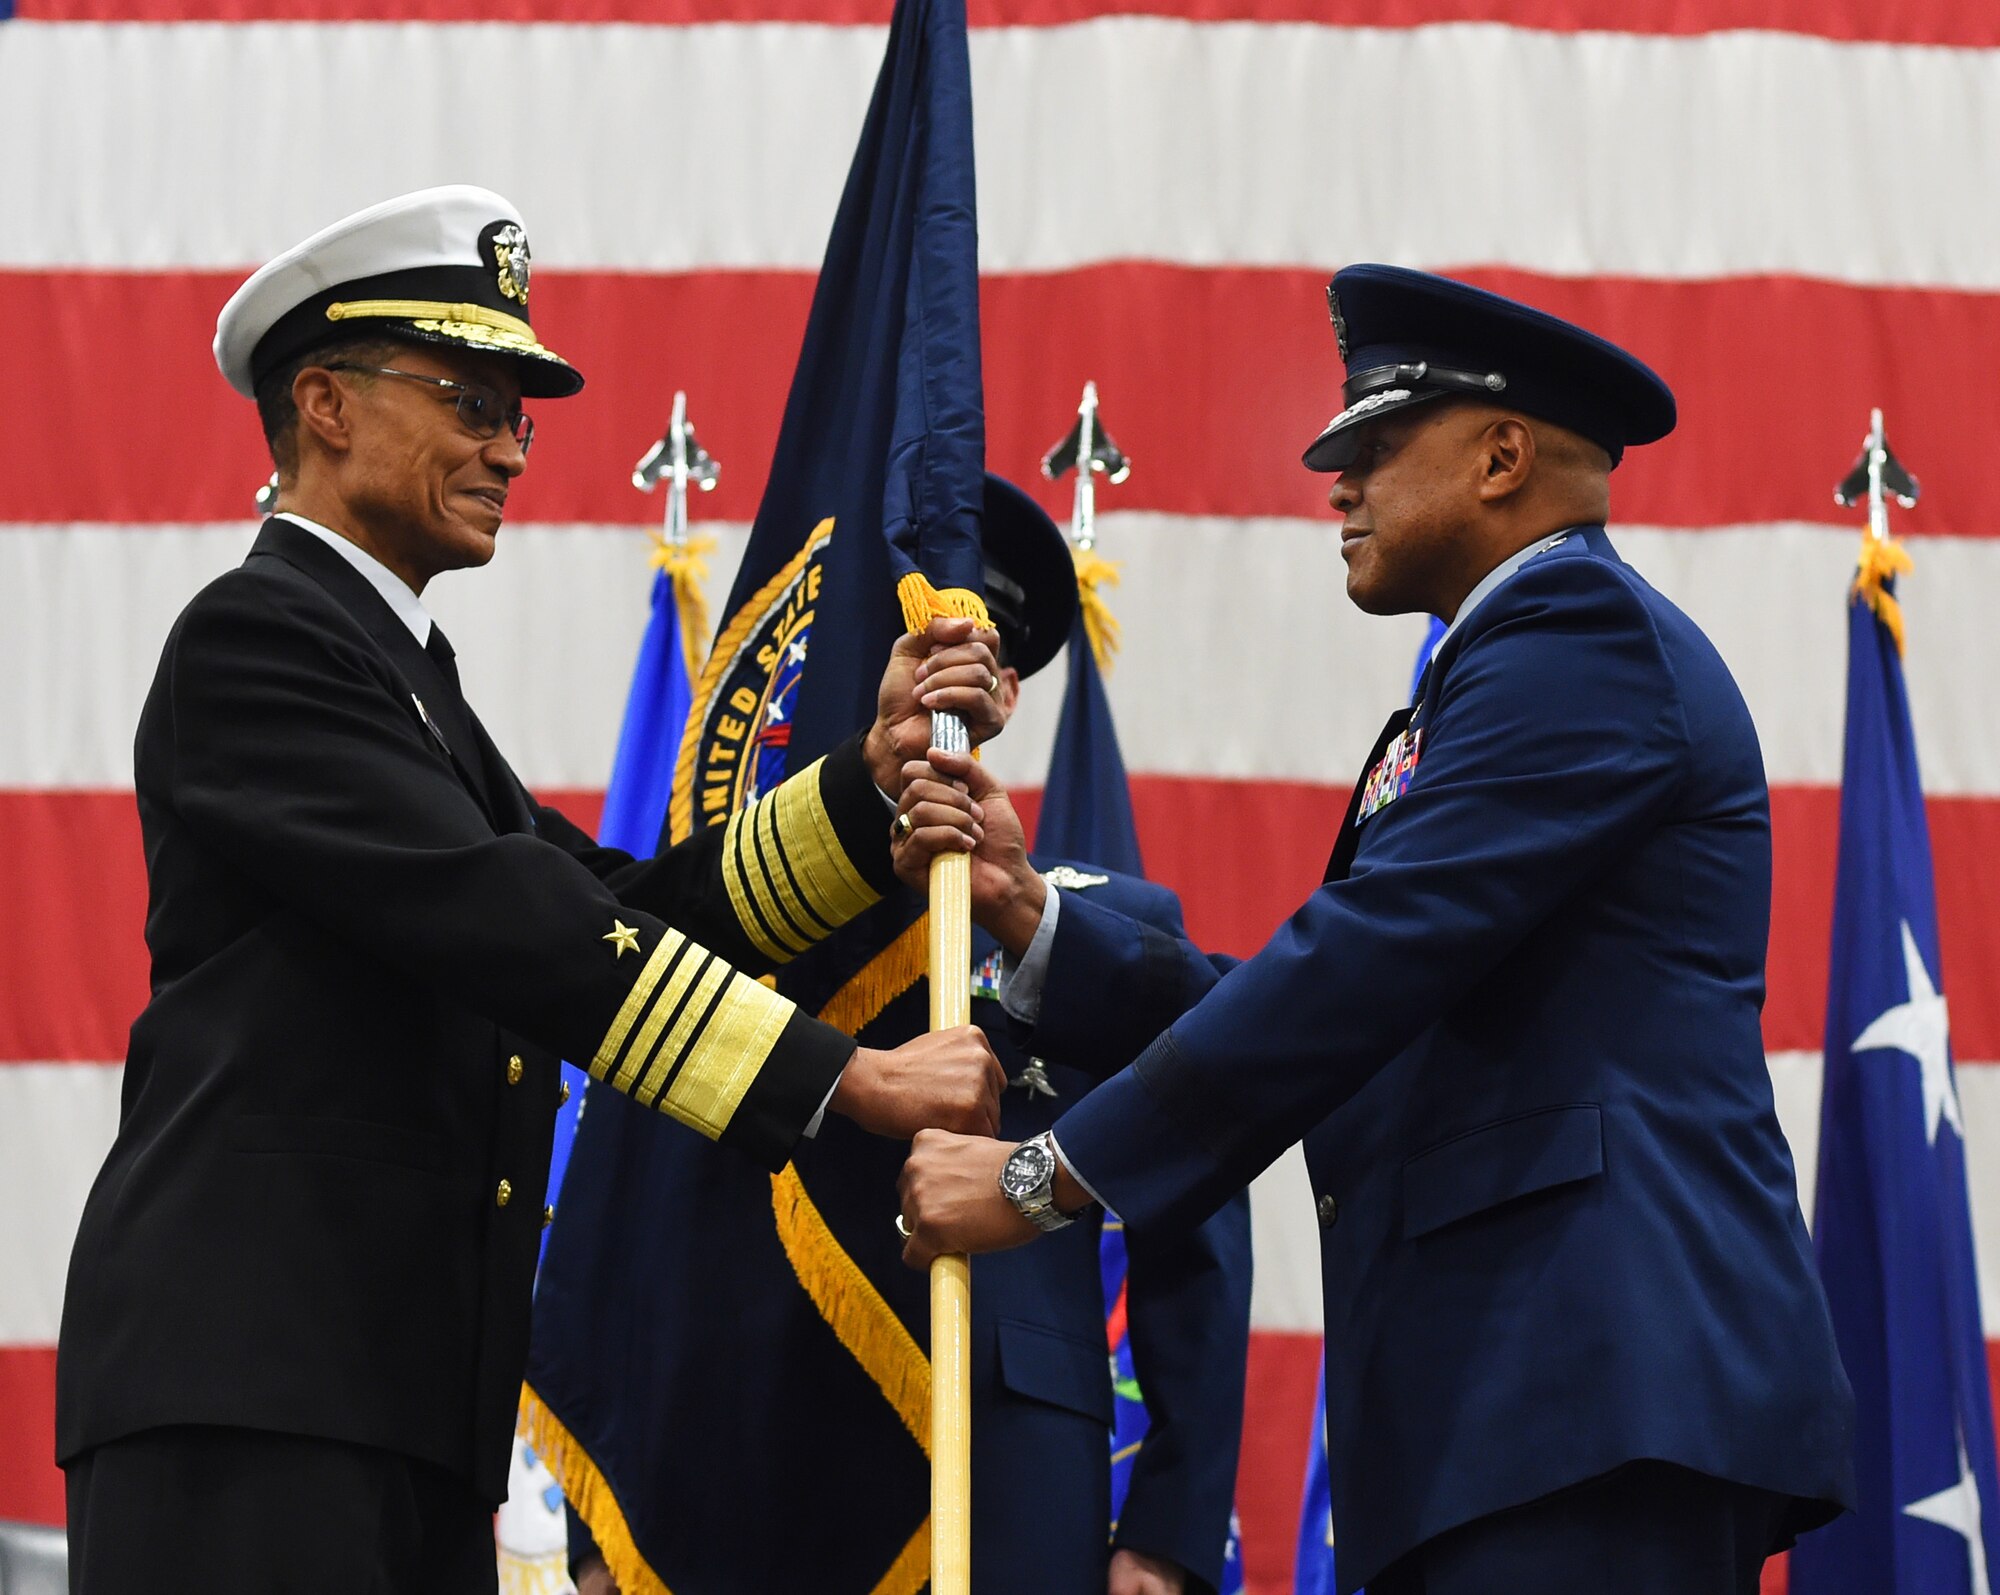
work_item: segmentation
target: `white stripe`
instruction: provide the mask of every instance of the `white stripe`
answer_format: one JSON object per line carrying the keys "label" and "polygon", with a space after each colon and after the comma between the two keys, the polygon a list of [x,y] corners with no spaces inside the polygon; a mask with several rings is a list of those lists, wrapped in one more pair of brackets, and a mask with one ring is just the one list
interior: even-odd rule
{"label": "white stripe", "polygon": [[[1063,27],[984,29],[973,36],[983,262],[988,269],[1041,271],[1112,259],[1330,267],[1357,258],[1679,278],[1770,272],[1880,283],[2000,287],[2000,51],[1864,44],[1741,31],[1686,37],[1540,32],[1483,24],[1374,29],[1113,17]],[[639,270],[817,266],[880,54],[880,29],[796,25],[48,24],[17,20],[0,35],[0,148],[40,152],[0,167],[0,265],[247,268],[345,212],[405,189],[449,180],[493,185],[525,209],[541,264]]]}
{"label": "white stripe", "polygon": [[[121,1069],[117,1064],[0,1064],[0,1211],[9,1215],[0,1235],[0,1344],[46,1344],[55,1341],[69,1250],[84,1198],[116,1130]],[[1293,1147],[1252,1186],[1255,1275],[1252,1316],[1257,1329],[1318,1332],[1322,1324],[1316,1219],[1301,1152]],[[2000,1337],[2000,1065],[1961,1064],[1957,1079],[1966,1127],[1981,1289],[1988,1336]],[[1779,1053],[1769,1057],[1779,1118],[1795,1153],[1803,1211],[1812,1213],[1821,1069],[1818,1053]]]}
{"label": "white stripe", "polygon": [[[1252,1186],[1255,1267],[1251,1321],[1256,1329],[1320,1332],[1323,1322],[1319,1282],[1318,1231],[1302,1154],[1295,1146]],[[2000,1338],[2000,1065],[1962,1063],[1956,1073],[1966,1132],[1966,1149],[1984,1328],[1988,1338]],[[1822,1060],[1817,1052],[1788,1052],[1768,1055],[1778,1116],[1794,1154],[1802,1212],[1811,1217],[1816,1175]]]}
{"label": "white stripe", "polygon": [[117,1129],[122,1066],[95,1064],[0,1064],[0,1239],[0,1345],[52,1343],[56,1339],[69,1254],[83,1204]]}
{"label": "white stripe", "polygon": [[[1334,522],[1111,513],[1100,519],[1100,551],[1123,562],[1123,583],[1109,593],[1126,642],[1108,685],[1128,766],[1139,774],[1278,779],[1347,785],[1386,713],[1403,700],[1423,622],[1414,617],[1370,618],[1347,604]],[[240,561],[253,531],[237,524],[131,529],[92,525],[0,528],[0,776],[0,788],[128,787],[133,729],[172,619],[203,583]],[[424,599],[459,651],[469,698],[531,787],[600,788],[607,778],[650,590],[649,543],[641,527],[509,527],[489,568],[439,578]],[[1844,714],[1846,588],[1860,536],[1851,528],[1785,524],[1695,531],[1613,528],[1619,551],[1709,632],[1745,690],[1774,784],[1838,785]],[[2000,679],[2000,629],[1991,624],[1992,594],[2000,591],[2000,539],[1911,538],[1916,570],[1902,583],[1911,646],[1906,665],[1927,791],[2000,797],[2000,738],[1960,733],[1987,724],[1987,684]],[[1009,784],[1039,786],[1047,767],[1064,674],[1060,660],[1030,685],[1012,729],[993,749],[993,769]],[[719,611],[742,551],[745,527],[708,525],[721,543],[707,591]]]}

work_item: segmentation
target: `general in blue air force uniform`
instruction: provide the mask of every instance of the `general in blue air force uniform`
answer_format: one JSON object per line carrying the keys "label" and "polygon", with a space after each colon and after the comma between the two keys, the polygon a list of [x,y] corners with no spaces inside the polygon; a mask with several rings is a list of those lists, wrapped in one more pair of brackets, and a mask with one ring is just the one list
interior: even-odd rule
{"label": "general in blue air force uniform", "polygon": [[[1341,1587],[1374,1595],[1619,1592],[1749,1595],[1766,1555],[1852,1502],[1852,1411],[1776,1117],[1759,1033],[1771,882],[1768,796],[1755,730],[1737,687],[1706,636],[1619,558],[1605,532],[1609,474],[1626,446],[1659,439],[1675,422],[1672,394],[1642,363],[1581,329],[1469,286],[1384,266],[1352,266],[1332,286],[1347,405],[1306,452],[1309,467],[1334,472],[1349,595],[1371,613],[1429,610],[1451,625],[1410,707],[1391,717],[1357,783],[1323,884],[1253,959],[1233,964],[1075,894],[1044,891],[1012,847],[1005,800],[970,762],[932,757],[985,807],[974,871],[975,910],[1041,988],[1027,1015],[1042,1056],[1131,1065],[1061,1117],[1051,1137],[1010,1147],[943,1135],[920,1136],[902,1186],[913,1258],[1018,1244],[1056,1212],[1102,1199],[1136,1231],[1197,1219],[1303,1138],[1321,1222],[1329,1452]],[[913,872],[969,800],[920,780],[903,797],[926,823],[898,852]]]}
{"label": "general in blue air force uniform", "polygon": [[[883,1090],[886,1063],[756,980],[773,962],[751,902],[778,900],[804,947],[893,889],[877,785],[929,737],[910,679],[929,644],[906,638],[888,668],[882,720],[720,826],[651,860],[603,849],[524,789],[463,696],[453,652],[420,600],[430,577],[493,559],[507,499],[534,432],[521,400],[569,396],[584,379],[535,335],[528,238],[515,208],[488,190],[456,185],[392,199],[338,222],[253,274],[221,312],[215,351],[224,377],[257,404],[278,472],[277,506],[240,568],[217,575],[175,621],[139,722],[134,771],[149,881],[150,1000],[132,1028],[117,1137],[85,1205],[69,1272],[58,1360],[57,1450],[67,1471],[72,1587],[82,1595],[200,1591],[492,1591],[497,1580],[490,1513],[505,1491],[563,1058],[764,1168],[776,1168],[827,1106],[895,1135],[947,1115],[992,1129],[1003,1076],[977,1030],[953,1032],[925,1091]],[[954,634],[946,672],[974,725],[996,729],[987,645]]]}

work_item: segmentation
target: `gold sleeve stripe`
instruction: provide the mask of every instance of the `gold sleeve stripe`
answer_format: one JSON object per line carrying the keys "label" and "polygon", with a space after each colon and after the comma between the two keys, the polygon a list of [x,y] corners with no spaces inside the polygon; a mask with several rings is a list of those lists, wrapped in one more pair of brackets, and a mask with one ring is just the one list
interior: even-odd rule
{"label": "gold sleeve stripe", "polygon": [[818,938],[788,921],[775,894],[768,867],[759,847],[757,834],[760,812],[770,806],[767,798],[749,806],[731,819],[728,841],[733,845],[736,862],[755,908],[757,922],[774,943],[787,950],[777,955],[783,960],[811,946]]}
{"label": "gold sleeve stripe", "polygon": [[716,995],[733,972],[724,960],[711,957],[702,969],[674,1015],[671,1027],[646,1068],[636,1099],[649,1108],[659,1106],[659,1096],[686,1057],[690,1039],[714,1003]]}
{"label": "gold sleeve stripe", "polygon": [[788,962],[794,951],[778,943],[756,904],[745,877],[742,858],[743,832],[746,810],[734,814],[726,824],[723,845],[723,866],[724,882],[739,923],[748,939],[767,957],[778,963]]}
{"label": "gold sleeve stripe", "polygon": [[823,759],[773,791],[768,800],[774,808],[775,829],[783,855],[791,866],[803,900],[820,920],[830,925],[842,925],[876,902],[879,897],[855,868],[842,845],[821,793],[820,778]]}
{"label": "gold sleeve stripe", "polygon": [[710,956],[701,946],[673,933],[681,944],[629,1045],[610,1082],[620,1092],[631,1092],[642,1075],[659,1035],[684,994]]}
{"label": "gold sleeve stripe", "polygon": [[699,1028],[699,1037],[690,1047],[686,1063],[675,1076],[666,1096],[671,1114],[715,1139],[726,1129],[738,1105],[770,1055],[796,1008],[791,1002],[741,974],[733,972],[718,1002]]}
{"label": "gold sleeve stripe", "polygon": [[761,803],[753,820],[756,857],[763,866],[777,900],[789,924],[811,944],[821,940],[835,928],[815,914],[804,900],[777,831],[775,804]]}
{"label": "gold sleeve stripe", "polygon": [[679,933],[669,929],[646,961],[614,1018],[588,1068],[591,1077],[602,1080],[621,1051],[632,1027],[639,1017],[669,963],[685,940]]}

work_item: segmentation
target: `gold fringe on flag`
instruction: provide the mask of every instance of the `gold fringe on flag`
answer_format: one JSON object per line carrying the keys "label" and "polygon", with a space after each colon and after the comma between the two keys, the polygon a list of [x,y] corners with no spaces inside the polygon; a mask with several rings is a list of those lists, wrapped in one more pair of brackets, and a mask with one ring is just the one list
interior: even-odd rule
{"label": "gold fringe on flag", "polygon": [[1864,536],[1856,573],[1850,592],[1850,601],[1864,601],[1892,636],[1901,658],[1905,647],[1905,630],[1900,605],[1887,585],[1894,577],[1912,571],[1913,563],[1904,546],[1892,538],[1877,538],[1872,533]]}
{"label": "gold fringe on flag", "polygon": [[991,621],[983,599],[977,594],[965,589],[938,590],[919,572],[913,572],[899,579],[897,591],[906,626],[911,633],[924,630],[933,618],[944,616],[970,617],[983,627],[990,627]]}
{"label": "gold fringe on flag", "polygon": [[672,584],[685,663],[690,683],[700,678],[703,648],[709,633],[709,617],[701,584],[709,575],[706,559],[718,546],[714,537],[694,535],[678,546],[655,532],[652,565],[666,572]]}
{"label": "gold fringe on flag", "polygon": [[565,1497],[587,1525],[622,1595],[671,1595],[671,1591],[638,1551],[621,1508],[602,1472],[532,1388],[524,1382],[517,1419],[517,1433],[529,1443],[561,1486]]}
{"label": "gold fringe on flag", "polygon": [[1122,579],[1122,562],[1109,561],[1091,550],[1078,547],[1074,549],[1082,617],[1095,661],[1101,673],[1109,675],[1122,639],[1122,628],[1111,612],[1102,588],[1119,584]]}

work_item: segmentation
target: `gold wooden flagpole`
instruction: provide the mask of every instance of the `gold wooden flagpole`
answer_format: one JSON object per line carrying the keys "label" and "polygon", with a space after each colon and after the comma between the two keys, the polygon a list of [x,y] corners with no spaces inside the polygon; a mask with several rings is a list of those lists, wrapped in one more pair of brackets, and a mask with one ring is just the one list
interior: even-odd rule
{"label": "gold wooden flagpole", "polygon": [[[937,1257],[931,1265],[931,1595],[970,1595],[970,1258],[956,1254]],[[970,1024],[971,920],[969,855],[954,852],[934,859],[929,876],[929,955],[930,1023],[932,1031]],[[933,715],[933,746],[959,752],[969,751],[967,728],[957,716],[939,713]]]}

